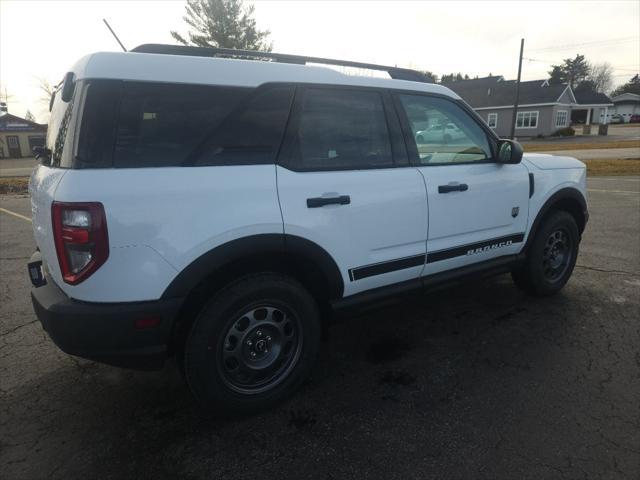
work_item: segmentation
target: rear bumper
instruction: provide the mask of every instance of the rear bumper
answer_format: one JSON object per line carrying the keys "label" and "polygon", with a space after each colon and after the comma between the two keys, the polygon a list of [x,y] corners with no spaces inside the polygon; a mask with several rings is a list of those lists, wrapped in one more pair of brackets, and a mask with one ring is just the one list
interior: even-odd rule
{"label": "rear bumper", "polygon": [[[31,296],[36,315],[51,338],[60,349],[69,354],[117,366],[147,370],[161,368],[167,356],[169,342],[175,318],[183,299],[164,299],[148,302],[122,303],[89,303],[70,299],[52,280],[48,279],[46,285],[31,289]],[[136,320],[158,318],[160,323],[154,327],[136,328]]]}

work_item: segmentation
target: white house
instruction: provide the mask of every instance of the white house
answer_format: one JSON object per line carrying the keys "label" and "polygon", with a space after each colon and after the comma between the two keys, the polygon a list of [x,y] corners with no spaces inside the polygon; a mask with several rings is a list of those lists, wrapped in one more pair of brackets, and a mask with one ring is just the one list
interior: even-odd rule
{"label": "white house", "polygon": [[631,93],[625,93],[612,98],[612,101],[614,105],[614,114],[618,114],[621,115],[625,123],[629,122],[632,115],[640,115],[640,95]]}

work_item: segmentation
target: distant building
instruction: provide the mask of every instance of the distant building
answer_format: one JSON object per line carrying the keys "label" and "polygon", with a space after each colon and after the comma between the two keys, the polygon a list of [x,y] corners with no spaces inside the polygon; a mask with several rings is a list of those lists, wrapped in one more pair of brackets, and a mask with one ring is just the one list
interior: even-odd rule
{"label": "distant building", "polygon": [[11,114],[4,112],[0,112],[0,158],[16,158],[29,157],[33,156],[32,149],[36,146],[41,146],[45,144],[45,140],[47,125],[39,124]]}
{"label": "distant building", "polygon": [[[515,137],[534,137],[539,135],[548,136],[561,129],[571,125],[573,112],[582,110],[589,119],[586,123],[606,123],[608,108],[614,105],[605,94],[598,94],[597,98],[584,98],[590,103],[581,104],[568,84],[551,84],[546,80],[525,81],[520,83],[518,112],[514,119],[513,110],[516,92],[516,80],[506,80],[501,76],[491,76],[482,78],[458,81],[444,84],[463,98],[501,138],[510,135],[512,121],[516,124]],[[604,116],[600,117],[601,108]],[[596,115],[590,114],[597,111]]]}
{"label": "distant building", "polygon": [[629,123],[630,119],[632,115],[640,115],[640,95],[631,93],[625,93],[614,97],[613,96],[612,101],[614,105],[614,114],[621,115],[625,123]]}
{"label": "distant building", "polygon": [[611,100],[606,94],[592,91],[583,91],[576,89],[574,93],[577,102],[573,109],[574,114],[572,118],[574,122],[588,125],[593,124],[604,124],[609,123],[613,110],[614,105]]}

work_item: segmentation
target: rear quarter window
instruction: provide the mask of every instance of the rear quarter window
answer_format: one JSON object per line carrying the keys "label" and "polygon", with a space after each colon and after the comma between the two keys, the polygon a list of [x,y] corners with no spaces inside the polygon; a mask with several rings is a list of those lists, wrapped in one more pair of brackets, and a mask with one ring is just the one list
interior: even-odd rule
{"label": "rear quarter window", "polygon": [[82,117],[74,168],[136,168],[184,165],[187,160],[219,126],[253,91],[249,88],[134,82],[111,80],[91,80],[85,88]]}
{"label": "rear quarter window", "polygon": [[183,165],[185,161],[201,144],[209,135],[238,105],[252,90],[246,88],[136,83],[124,83],[116,125],[113,167],[154,167]]}

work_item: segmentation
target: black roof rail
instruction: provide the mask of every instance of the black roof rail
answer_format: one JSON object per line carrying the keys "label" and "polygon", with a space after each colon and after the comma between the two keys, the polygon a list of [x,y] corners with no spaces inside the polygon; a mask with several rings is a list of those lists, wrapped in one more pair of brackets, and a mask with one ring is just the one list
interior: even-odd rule
{"label": "black roof rail", "polygon": [[373,64],[332,59],[266,52],[223,48],[203,47],[157,44],[143,44],[129,51],[131,52],[155,54],[164,54],[207,57],[238,57],[257,60],[273,60],[280,63],[286,63],[302,65],[312,63],[350,67],[381,71],[386,71],[392,79],[413,81],[427,83],[434,83],[424,74],[416,70]]}

